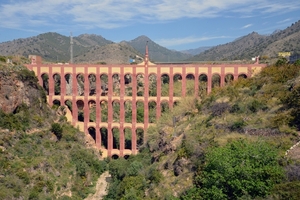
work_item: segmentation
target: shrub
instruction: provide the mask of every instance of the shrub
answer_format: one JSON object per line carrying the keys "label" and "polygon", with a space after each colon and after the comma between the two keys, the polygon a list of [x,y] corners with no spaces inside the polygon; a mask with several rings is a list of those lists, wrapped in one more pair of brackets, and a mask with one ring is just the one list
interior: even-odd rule
{"label": "shrub", "polygon": [[63,130],[60,124],[56,123],[53,123],[51,126],[51,130],[56,136],[59,141],[62,137],[62,134]]}
{"label": "shrub", "polygon": [[200,192],[202,199],[238,199],[242,197],[248,196],[252,198],[261,197],[266,197],[271,191],[274,185],[283,179],[283,170],[279,165],[279,161],[277,155],[277,150],[272,146],[263,141],[249,142],[242,140],[238,140],[230,143],[223,147],[212,148],[208,153],[206,157],[206,163],[200,174],[195,178],[196,182],[195,182],[201,192]]}

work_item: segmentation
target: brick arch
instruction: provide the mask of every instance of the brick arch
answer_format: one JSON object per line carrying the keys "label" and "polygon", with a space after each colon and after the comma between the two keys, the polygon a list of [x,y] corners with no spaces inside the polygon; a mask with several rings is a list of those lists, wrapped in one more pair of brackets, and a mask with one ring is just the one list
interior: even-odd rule
{"label": "brick arch", "polygon": [[186,80],[185,80],[186,82],[185,87],[186,85],[185,90],[186,94],[184,95],[189,96],[194,96],[195,94],[195,75],[192,73],[187,73],[186,76]]}
{"label": "brick arch", "polygon": [[55,95],[61,95],[61,81],[62,83],[61,79],[61,75],[58,73],[54,73],[52,76],[53,80],[54,94]]}
{"label": "brick arch", "polygon": [[246,73],[240,73],[238,76],[238,78],[247,78],[248,77]]}
{"label": "brick arch", "polygon": [[57,106],[61,106],[62,104],[60,100],[61,99],[54,98],[52,102],[52,104]]}
{"label": "brick arch", "polygon": [[201,73],[200,75],[199,73],[198,80],[198,96],[201,97],[202,97],[207,94],[208,90],[208,74],[206,73]]}
{"label": "brick arch", "polygon": [[233,80],[234,82],[234,74],[232,73],[227,73],[226,75],[225,73],[224,79],[225,85],[231,83]]}
{"label": "brick arch", "polygon": [[173,78],[173,96],[176,97],[180,97],[182,93],[181,94],[182,88],[182,83],[183,79],[182,74],[178,73],[176,73],[174,74],[172,80]]}
{"label": "brick arch", "polygon": [[212,88],[219,87],[221,86],[221,80],[222,78],[220,74],[218,73],[214,73],[213,75],[212,73],[212,77],[211,80],[212,78],[211,82]]}
{"label": "brick arch", "polygon": [[160,77],[161,86],[161,90],[160,95],[163,96],[169,96],[170,88],[169,90],[170,86],[170,75],[167,73],[162,73]]}

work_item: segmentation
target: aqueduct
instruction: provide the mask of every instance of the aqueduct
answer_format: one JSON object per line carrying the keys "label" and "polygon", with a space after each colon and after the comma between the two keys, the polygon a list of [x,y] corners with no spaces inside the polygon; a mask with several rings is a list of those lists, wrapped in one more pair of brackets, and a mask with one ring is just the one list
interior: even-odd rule
{"label": "aqueduct", "polygon": [[138,148],[144,141],[144,134],[149,125],[159,118],[162,112],[167,109],[171,109],[178,100],[182,97],[190,95],[198,96],[204,93],[210,93],[213,87],[219,86],[223,86],[230,81],[236,80],[240,77],[250,77],[267,65],[263,64],[224,64],[160,64],[154,65],[148,61],[148,50],[146,46],[146,52],[144,62],[140,65],[131,65],[127,64],[117,65],[79,64],[44,64],[40,61],[33,59],[38,57],[31,57],[32,63],[27,65],[28,69],[33,70],[38,78],[40,84],[44,87],[47,92],[47,99],[50,106],[54,104],[59,105],[64,105],[68,107],[67,118],[73,125],[86,133],[91,135],[95,141],[96,146],[103,152],[103,156],[124,156],[138,153]]}

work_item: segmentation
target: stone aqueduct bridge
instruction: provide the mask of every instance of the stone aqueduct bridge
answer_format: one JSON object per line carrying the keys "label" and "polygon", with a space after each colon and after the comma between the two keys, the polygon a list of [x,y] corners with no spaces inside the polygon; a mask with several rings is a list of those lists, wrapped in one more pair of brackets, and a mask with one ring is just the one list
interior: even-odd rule
{"label": "stone aqueduct bridge", "polygon": [[[148,60],[148,55],[146,50],[145,62],[141,65],[105,65],[83,64],[70,64],[66,65],[48,64],[41,64],[41,62],[34,62],[26,67],[34,71],[38,78],[40,84],[43,85],[42,75],[47,74],[49,78],[48,82],[49,86],[49,90],[47,98],[50,106],[52,106],[54,101],[59,101],[61,105],[65,105],[67,100],[72,101],[72,112],[68,112],[67,117],[70,122],[76,127],[88,134],[91,127],[95,129],[95,135],[94,137],[97,148],[101,149],[103,156],[125,156],[138,153],[136,129],[141,129],[145,131],[149,125],[149,110],[148,103],[152,101],[156,102],[156,117],[158,118],[161,113],[160,102],[167,102],[171,109],[175,102],[181,98],[173,95],[174,83],[173,77],[177,75],[181,75],[181,82],[182,86],[181,95],[182,97],[186,96],[186,88],[188,78],[191,74],[194,78],[194,95],[198,97],[199,89],[199,79],[200,75],[206,75],[207,79],[207,92],[210,93],[212,89],[212,77],[216,74],[220,76],[220,87],[225,86],[225,78],[229,73],[236,81],[240,75],[250,77],[267,65],[257,63],[253,64],[164,64],[152,65]],[[149,96],[149,76],[153,74],[159,77],[163,75],[169,75],[169,96],[161,96],[162,84],[162,79],[157,77],[157,96]],[[89,81],[84,81],[84,95],[79,97],[77,87],[78,87],[77,78],[79,74],[83,75],[85,80],[89,80],[89,75],[94,74],[96,78],[96,88],[95,95],[89,96]],[[72,94],[67,95],[66,91],[67,84],[65,80],[60,82],[60,95],[55,95],[55,84],[54,75],[59,74],[62,80],[67,75],[72,75],[72,81],[69,82],[72,84]],[[130,101],[132,106],[132,123],[126,123],[125,120],[124,102]],[[144,102],[144,123],[137,123],[137,102]],[[125,89],[125,75],[129,74],[132,78],[132,96],[126,96]],[[131,143],[131,149],[125,149],[124,129],[128,128],[132,130]],[[113,94],[113,75],[118,74],[119,76],[120,92],[118,97]],[[101,122],[101,101],[107,102],[108,110],[107,122]],[[113,121],[113,109],[112,105],[114,101],[118,101],[120,106],[119,118],[119,122]],[[92,123],[89,119],[90,109],[89,104],[92,100],[96,105],[96,121]],[[137,96],[138,75],[143,75],[144,92],[143,96]],[[103,97],[100,76],[104,74],[108,77],[108,90]],[[119,129],[119,148],[114,148],[112,131],[113,127]],[[78,109],[77,105],[78,101],[83,102],[84,122],[78,121]],[[103,126],[107,129],[107,135],[106,148],[102,144],[100,130]]]}

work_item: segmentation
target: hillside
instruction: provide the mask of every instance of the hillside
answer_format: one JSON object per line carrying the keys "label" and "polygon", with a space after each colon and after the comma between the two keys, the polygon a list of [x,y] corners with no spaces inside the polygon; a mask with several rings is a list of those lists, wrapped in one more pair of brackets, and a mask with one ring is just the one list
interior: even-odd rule
{"label": "hillside", "polygon": [[183,99],[172,111],[164,113],[158,122],[147,130],[147,144],[140,149],[141,153],[135,157],[131,157],[127,160],[122,159],[111,161],[109,167],[113,182],[105,199],[247,199],[299,199],[300,195],[299,156],[300,104],[299,100],[300,82],[300,62],[293,65],[287,64],[284,60],[280,60],[273,66],[268,67],[255,77],[248,79],[241,79],[222,88],[215,88],[210,95],[205,96],[202,100],[190,97]]}
{"label": "hillside", "polygon": [[5,64],[5,57],[0,57],[0,167],[0,199],[6,200],[17,199],[83,199],[95,191],[95,183],[98,178],[106,168],[106,162],[99,160],[100,155],[98,151],[87,148],[86,143],[87,138],[84,134],[66,122],[66,118],[62,115],[57,114],[64,110],[63,106],[50,108],[47,103],[45,91],[38,84],[37,78],[33,73],[21,65],[27,59],[13,58],[14,62],[21,61],[16,64]]}
{"label": "hillside", "polygon": [[102,46],[95,46],[90,48],[83,54],[78,55],[74,57],[74,62],[77,63],[97,63],[116,64],[129,64],[129,60],[131,57],[135,57],[137,55],[141,57],[143,56],[142,54],[129,45],[125,43],[112,43],[114,44],[109,44]]}
{"label": "hillside", "polygon": [[260,35],[255,32],[253,32],[245,36],[239,38],[232,42],[225,44],[216,46],[197,55],[188,60],[195,61],[205,61],[228,60],[241,60],[245,59],[249,60],[253,57],[260,55],[261,59],[277,58],[278,52],[291,52],[296,54],[300,54],[300,20],[285,29],[280,31],[277,31],[270,35]]}
{"label": "hillside", "polygon": [[167,62],[182,61],[192,56],[189,54],[176,51],[173,51],[159,45],[154,42],[149,38],[146,36],[140,36],[128,42],[124,41],[122,41],[127,43],[134,48],[140,52],[144,55],[145,53],[145,46],[148,42],[149,56],[151,61],[154,62]]}
{"label": "hillside", "polygon": [[[36,55],[40,55],[45,61],[60,62],[69,62],[70,58],[70,37],[64,36],[53,32],[49,32],[34,37],[19,39],[2,43],[0,43],[0,55],[6,56],[13,55],[19,55],[27,57],[27,56],[32,54]],[[102,46],[113,43],[111,41],[107,40],[100,36],[83,34],[77,37],[73,37],[73,56],[81,55],[90,50],[94,46]]]}

